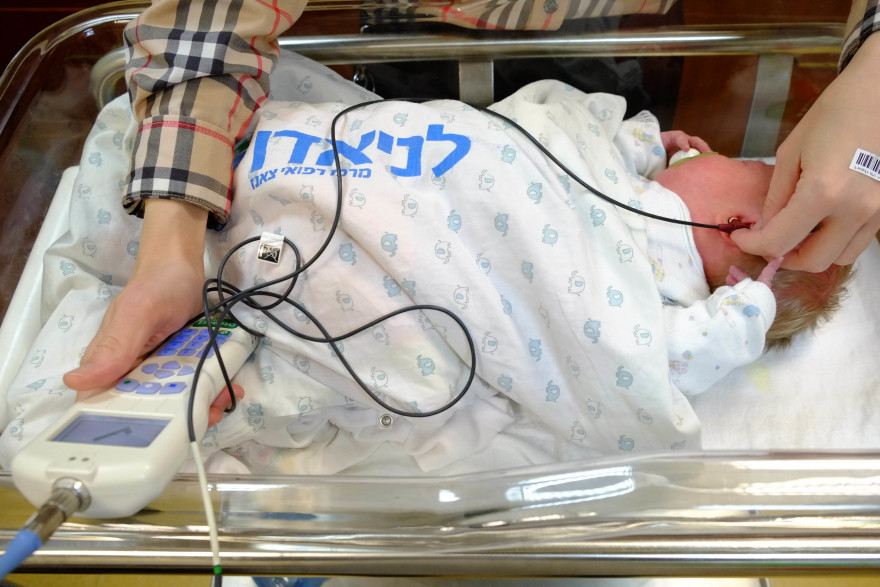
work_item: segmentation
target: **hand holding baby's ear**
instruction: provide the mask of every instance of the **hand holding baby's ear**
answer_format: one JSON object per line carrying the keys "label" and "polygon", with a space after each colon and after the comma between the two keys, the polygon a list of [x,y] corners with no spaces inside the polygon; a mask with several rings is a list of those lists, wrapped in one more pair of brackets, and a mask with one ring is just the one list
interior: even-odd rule
{"label": "hand holding baby's ear", "polygon": [[[770,287],[772,280],[783,261],[783,257],[779,257],[769,261],[756,280]],[[726,285],[733,286],[751,276],[741,269],[735,266],[730,266],[728,274],[726,278]]]}
{"label": "hand holding baby's ear", "polygon": [[699,137],[691,136],[680,130],[669,131],[661,132],[661,140],[664,148],[669,154],[678,151],[687,151],[693,147],[702,153],[710,152],[712,150],[707,143]]}

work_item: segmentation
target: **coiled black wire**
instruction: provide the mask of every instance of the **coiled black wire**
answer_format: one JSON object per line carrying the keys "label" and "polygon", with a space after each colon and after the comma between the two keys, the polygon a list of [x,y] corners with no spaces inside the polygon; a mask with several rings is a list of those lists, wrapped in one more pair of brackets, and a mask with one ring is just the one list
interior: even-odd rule
{"label": "coiled black wire", "polygon": [[[218,267],[217,276],[206,281],[203,291],[204,315],[211,333],[210,342],[221,368],[231,401],[229,411],[234,410],[236,403],[230,379],[223,364],[216,340],[222,321],[227,318],[238,322],[232,310],[239,302],[261,313],[291,335],[313,342],[328,344],[351,377],[373,401],[389,412],[406,417],[429,417],[450,409],[467,393],[475,376],[476,352],[473,340],[467,328],[460,318],[448,309],[433,305],[415,305],[404,307],[343,334],[333,335],[301,304],[290,297],[300,276],[319,259],[329,245],[340,223],[343,194],[342,168],[336,130],[339,119],[351,112],[374,104],[396,101],[423,103],[427,99],[379,99],[350,106],[337,113],[331,122],[330,139],[336,173],[336,209],[326,237],[312,258],[304,263],[298,249],[290,239],[284,237],[284,244],[294,252],[295,264],[290,273],[274,280],[242,290],[223,280],[224,269],[231,256],[243,247],[258,241],[261,237],[252,237],[234,246],[225,256]],[[399,409],[382,400],[358,375],[346,359],[337,344],[342,341],[403,313],[424,310],[440,312],[451,318],[463,332],[469,349],[470,366],[466,382],[451,400],[437,409],[425,412],[412,412]],[[527,138],[548,159],[577,183],[597,197],[615,206],[652,219],[682,225],[723,231],[723,225],[707,224],[657,215],[619,202],[589,184],[573,172],[535,137],[513,119],[487,108],[471,106],[476,110],[501,120]],[[295,330],[271,312],[284,303],[303,313],[320,331],[321,336],[309,335]],[[283,293],[274,293],[266,289],[285,282],[287,286]],[[205,360],[202,356],[196,370],[194,384]],[[208,297],[213,293],[219,297],[219,301],[211,305]],[[190,414],[190,439],[196,439]],[[260,335],[239,322],[241,327],[255,336]],[[190,396],[190,411],[194,402],[194,395]]]}

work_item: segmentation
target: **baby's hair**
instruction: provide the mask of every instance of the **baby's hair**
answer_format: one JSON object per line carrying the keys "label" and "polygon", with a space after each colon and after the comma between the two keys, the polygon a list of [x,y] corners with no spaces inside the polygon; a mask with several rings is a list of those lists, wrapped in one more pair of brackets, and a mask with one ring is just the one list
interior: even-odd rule
{"label": "baby's hair", "polygon": [[[766,336],[765,350],[784,349],[790,346],[795,336],[802,331],[813,330],[829,320],[836,311],[847,294],[846,284],[851,279],[853,272],[851,266],[831,265],[826,271],[815,273],[781,268],[776,273],[771,283],[771,289],[776,300],[777,308],[776,316]],[[749,255],[740,268],[756,278],[767,263],[762,258]]]}
{"label": "baby's hair", "polygon": [[771,288],[777,301],[777,312],[776,317],[766,337],[766,350],[775,348],[784,349],[788,347],[797,333],[807,330],[813,330],[831,318],[847,294],[846,284],[852,276],[852,266],[833,265],[823,272],[815,273],[785,269],[779,269],[771,282]]}

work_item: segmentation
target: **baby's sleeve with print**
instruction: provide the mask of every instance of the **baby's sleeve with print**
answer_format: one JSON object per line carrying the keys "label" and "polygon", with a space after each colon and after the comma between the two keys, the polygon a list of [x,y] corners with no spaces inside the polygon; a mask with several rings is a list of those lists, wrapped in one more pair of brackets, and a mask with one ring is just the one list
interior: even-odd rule
{"label": "baby's sleeve with print", "polygon": [[647,111],[642,111],[633,117],[623,121],[614,139],[614,144],[621,155],[625,166],[628,172],[636,176],[651,178],[657,173],[666,167],[666,152],[663,146],[659,122],[653,114]]}
{"label": "baby's sleeve with print", "polygon": [[775,317],[776,307],[775,299],[769,287],[762,283],[747,279],[732,287],[726,286],[719,288],[708,298],[686,307],[665,306],[665,320],[667,328],[670,376],[673,383],[687,396],[704,392],[733,370],[757,360],[763,352],[766,334]]}

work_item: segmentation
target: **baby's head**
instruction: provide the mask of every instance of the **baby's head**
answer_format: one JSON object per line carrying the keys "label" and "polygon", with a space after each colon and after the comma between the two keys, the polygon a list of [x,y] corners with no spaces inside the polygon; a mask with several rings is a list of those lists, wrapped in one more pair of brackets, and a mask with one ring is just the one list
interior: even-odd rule
{"label": "baby's head", "polygon": [[[748,224],[756,223],[761,215],[774,168],[762,162],[736,160],[714,154],[705,154],[684,161],[657,174],[656,181],[679,196],[688,208],[693,221],[710,224],[723,224],[735,217]],[[827,271],[814,274],[801,271],[780,269],[773,278],[771,287],[777,302],[777,316],[767,335],[767,349],[789,345],[794,335],[803,330],[814,328],[829,318],[837,308],[845,293],[844,285],[850,276],[850,267],[832,265]],[[693,231],[695,244],[701,257],[708,284],[712,290],[724,285],[731,265],[737,266],[756,279],[766,264],[766,259],[743,252],[726,233],[716,230],[695,227]]]}

